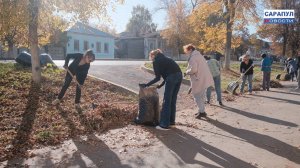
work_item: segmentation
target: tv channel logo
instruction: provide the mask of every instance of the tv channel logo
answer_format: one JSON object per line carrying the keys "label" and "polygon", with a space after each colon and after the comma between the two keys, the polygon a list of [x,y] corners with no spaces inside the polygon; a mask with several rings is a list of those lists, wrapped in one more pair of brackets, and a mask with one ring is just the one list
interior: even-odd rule
{"label": "tv channel logo", "polygon": [[295,17],[295,13],[294,10],[290,10],[290,9],[288,10],[264,10],[264,24],[291,24],[296,23]]}

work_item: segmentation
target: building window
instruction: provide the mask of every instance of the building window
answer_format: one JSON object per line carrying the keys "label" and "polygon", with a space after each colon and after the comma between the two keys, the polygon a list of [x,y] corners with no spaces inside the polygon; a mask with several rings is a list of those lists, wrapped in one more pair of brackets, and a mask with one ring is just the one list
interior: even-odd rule
{"label": "building window", "polygon": [[153,50],[154,48],[154,47],[153,43],[150,43],[150,50]]}
{"label": "building window", "polygon": [[109,45],[110,44],[106,43],[104,45],[104,52],[107,53],[109,52]]}
{"label": "building window", "polygon": [[79,51],[79,40],[74,40],[74,51]]}
{"label": "building window", "polygon": [[161,41],[158,41],[158,48],[162,49],[162,45]]}
{"label": "building window", "polygon": [[101,53],[101,42],[97,42],[96,45],[96,51],[97,53]]}
{"label": "building window", "polygon": [[94,48],[94,44],[91,44],[91,47]]}
{"label": "building window", "polygon": [[88,41],[84,41],[84,49],[85,51],[89,49],[89,45]]}

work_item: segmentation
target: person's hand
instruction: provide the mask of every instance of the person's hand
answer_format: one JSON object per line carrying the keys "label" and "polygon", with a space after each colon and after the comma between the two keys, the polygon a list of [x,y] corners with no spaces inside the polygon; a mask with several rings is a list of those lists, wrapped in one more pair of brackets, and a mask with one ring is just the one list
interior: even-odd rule
{"label": "person's hand", "polygon": [[138,85],[142,88],[143,88],[147,87],[147,85],[143,83]]}
{"label": "person's hand", "polygon": [[68,69],[68,66],[66,65],[63,66],[64,69]]}
{"label": "person's hand", "polygon": [[186,71],[185,73],[184,71],[183,76],[186,77],[187,75]]}

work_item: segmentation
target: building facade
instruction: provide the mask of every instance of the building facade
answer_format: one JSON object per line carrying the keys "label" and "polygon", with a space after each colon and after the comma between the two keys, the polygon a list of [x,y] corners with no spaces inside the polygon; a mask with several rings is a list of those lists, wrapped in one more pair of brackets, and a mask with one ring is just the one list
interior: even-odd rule
{"label": "building facade", "polygon": [[76,24],[66,31],[68,40],[66,48],[66,54],[73,53],[84,53],[87,49],[91,49],[95,52],[96,59],[114,59],[114,49],[115,43],[114,36],[91,27],[86,25],[79,22],[76,23]]}
{"label": "building facade", "polygon": [[116,38],[116,43],[115,58],[124,59],[148,59],[149,52],[154,49],[158,48],[162,50],[166,56],[173,57],[173,53],[172,50],[168,49],[165,44],[167,42],[161,37],[160,32],[158,32],[150,33],[140,37],[136,37],[129,35],[124,32],[123,32],[120,37]]}

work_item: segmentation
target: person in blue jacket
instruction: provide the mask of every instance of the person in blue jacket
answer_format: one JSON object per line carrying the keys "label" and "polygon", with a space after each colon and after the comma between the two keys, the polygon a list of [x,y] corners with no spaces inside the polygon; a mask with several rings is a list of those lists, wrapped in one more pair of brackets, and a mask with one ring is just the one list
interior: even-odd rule
{"label": "person in blue jacket", "polygon": [[262,89],[265,90],[269,91],[270,87],[270,83],[271,73],[272,60],[265,54],[262,54],[261,57],[262,57],[261,66],[261,70],[263,74]]}

